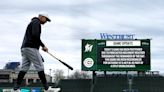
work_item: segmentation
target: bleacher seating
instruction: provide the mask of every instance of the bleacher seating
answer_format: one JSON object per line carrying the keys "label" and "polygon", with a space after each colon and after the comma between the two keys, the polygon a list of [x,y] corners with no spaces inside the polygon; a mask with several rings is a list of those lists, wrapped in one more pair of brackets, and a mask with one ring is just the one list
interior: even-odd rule
{"label": "bleacher seating", "polygon": [[[58,86],[56,86],[62,88],[60,92],[94,92],[129,92],[128,78],[127,76],[115,76],[111,75],[113,76],[101,77],[96,77],[94,83],[94,85],[92,85],[92,80],[90,79],[64,79],[60,80]],[[133,76],[132,81],[133,79],[132,86],[132,92],[164,92],[164,77],[160,76]],[[14,84],[12,83],[0,83],[0,89],[7,88],[7,87],[12,88]],[[33,83],[31,84],[25,87],[42,87],[41,83]],[[56,85],[57,84],[52,83],[48,84],[55,87]]]}
{"label": "bleacher seating", "polygon": [[134,83],[133,86],[134,89],[138,89],[139,92],[164,92],[164,77],[158,76],[142,76],[140,77],[134,77],[133,82]]}
{"label": "bleacher seating", "polygon": [[61,92],[90,92],[91,83],[91,79],[63,79],[65,80],[60,80],[59,85],[60,89],[61,87]]}
{"label": "bleacher seating", "polygon": [[[92,92],[130,92],[128,90],[129,87],[128,82],[128,77],[126,76],[109,76],[107,77],[97,77],[95,81],[95,83],[93,87],[93,91]],[[132,88],[132,92],[164,92],[164,77],[158,76],[135,76],[131,79],[133,79]],[[90,80],[85,80],[85,81],[81,79],[71,80],[70,79],[68,80],[64,79],[66,80],[61,80],[59,84],[60,84],[61,90],[61,92],[91,92],[91,91],[90,90],[92,81]]]}
{"label": "bleacher seating", "polygon": [[123,92],[121,91],[127,88],[127,78],[123,76],[116,76],[114,77],[100,77],[96,78],[96,81],[93,92]]}

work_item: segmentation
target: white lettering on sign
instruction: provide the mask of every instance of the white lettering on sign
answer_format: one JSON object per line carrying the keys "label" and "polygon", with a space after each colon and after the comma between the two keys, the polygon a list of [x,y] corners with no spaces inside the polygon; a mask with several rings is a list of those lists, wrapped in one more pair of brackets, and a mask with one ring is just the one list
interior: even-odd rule
{"label": "white lettering on sign", "polygon": [[143,61],[146,56],[146,54],[144,50],[142,49],[144,48],[105,48],[100,52],[101,54],[101,56],[102,64],[106,65],[110,65],[111,68],[127,68],[132,67],[130,68],[135,68],[136,65],[143,65],[144,63],[144,61]]}
{"label": "white lettering on sign", "polygon": [[136,41],[138,40],[134,41],[106,41],[106,46],[141,46],[141,41]]}

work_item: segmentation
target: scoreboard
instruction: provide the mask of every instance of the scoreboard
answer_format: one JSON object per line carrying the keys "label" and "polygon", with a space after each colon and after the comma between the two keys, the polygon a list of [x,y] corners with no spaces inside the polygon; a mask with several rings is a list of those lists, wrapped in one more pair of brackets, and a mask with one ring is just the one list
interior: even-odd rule
{"label": "scoreboard", "polygon": [[81,66],[82,64],[82,70],[89,71],[146,71],[151,69],[150,55],[150,39],[131,40],[105,40],[87,39],[82,39],[82,61]]}

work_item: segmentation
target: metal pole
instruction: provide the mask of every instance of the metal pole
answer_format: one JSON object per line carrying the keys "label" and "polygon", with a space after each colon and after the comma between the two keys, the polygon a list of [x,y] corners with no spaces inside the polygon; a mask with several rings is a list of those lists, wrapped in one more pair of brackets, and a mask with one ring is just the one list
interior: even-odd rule
{"label": "metal pole", "polygon": [[50,71],[50,77],[51,75],[51,70],[53,69],[49,69]]}
{"label": "metal pole", "polygon": [[69,67],[68,70],[68,77],[67,77],[69,80]]}
{"label": "metal pole", "polygon": [[51,70],[53,69],[49,69],[50,71],[50,82],[52,82]]}
{"label": "metal pole", "polygon": [[128,78],[129,90],[129,92],[132,92],[132,88],[133,80],[133,76],[131,75],[129,75]]}

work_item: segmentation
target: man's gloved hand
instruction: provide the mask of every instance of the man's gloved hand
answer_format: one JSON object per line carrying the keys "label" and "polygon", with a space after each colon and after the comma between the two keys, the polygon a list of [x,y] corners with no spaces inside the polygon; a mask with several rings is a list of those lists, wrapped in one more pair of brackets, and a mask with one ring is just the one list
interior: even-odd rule
{"label": "man's gloved hand", "polygon": [[48,48],[45,46],[41,48],[43,49],[42,50],[46,52],[48,52]]}

